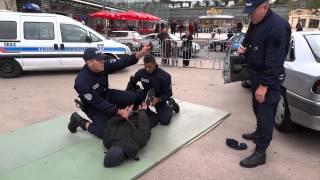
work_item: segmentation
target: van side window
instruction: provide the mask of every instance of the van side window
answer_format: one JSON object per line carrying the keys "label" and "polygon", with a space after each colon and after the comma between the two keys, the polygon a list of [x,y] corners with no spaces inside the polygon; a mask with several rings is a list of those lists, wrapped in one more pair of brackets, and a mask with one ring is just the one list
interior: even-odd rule
{"label": "van side window", "polygon": [[87,31],[80,27],[75,25],[67,24],[60,24],[61,33],[62,41],[63,42],[71,42],[86,43],[86,41]]}
{"label": "van side window", "polygon": [[95,35],[91,33],[90,34],[92,41],[93,42],[98,42],[103,41]]}
{"label": "van side window", "polygon": [[54,31],[54,24],[49,22],[24,22],[24,39],[33,40],[52,40],[55,38]]}
{"label": "van side window", "polygon": [[14,21],[0,21],[0,39],[11,39],[9,40],[17,39],[17,23]]}

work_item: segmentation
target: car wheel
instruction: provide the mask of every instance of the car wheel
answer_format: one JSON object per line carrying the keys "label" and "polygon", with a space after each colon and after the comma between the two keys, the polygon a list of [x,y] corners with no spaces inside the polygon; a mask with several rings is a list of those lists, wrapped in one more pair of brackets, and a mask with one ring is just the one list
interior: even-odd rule
{"label": "car wheel", "polygon": [[126,46],[128,46],[131,51],[133,50],[133,45],[131,43],[127,43]]}
{"label": "car wheel", "polygon": [[22,69],[20,65],[16,60],[12,59],[7,59],[9,60],[0,60],[0,76],[6,78],[13,78],[17,77],[22,73]]}
{"label": "car wheel", "polygon": [[276,115],[275,118],[275,127],[280,131],[286,132],[284,131],[290,131],[294,129],[295,128],[295,124],[290,120],[290,114],[288,106],[288,103],[286,97],[286,92],[284,88],[281,89],[281,94],[279,103],[277,109]]}

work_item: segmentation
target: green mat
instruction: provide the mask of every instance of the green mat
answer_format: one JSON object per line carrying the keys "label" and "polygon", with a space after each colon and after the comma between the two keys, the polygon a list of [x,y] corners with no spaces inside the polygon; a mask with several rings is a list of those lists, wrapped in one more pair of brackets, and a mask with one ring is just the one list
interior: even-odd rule
{"label": "green mat", "polygon": [[152,130],[152,136],[146,147],[139,152],[140,161],[129,160],[125,162],[118,167],[112,168],[103,168],[104,148],[101,141],[88,133],[80,130],[74,134],[69,133],[67,129],[68,117],[63,117],[29,126],[6,134],[0,135],[0,180],[40,180],[44,179],[49,180],[69,180],[73,179],[82,180],[94,179],[98,180],[107,179],[133,179],[138,177],[189,143],[191,143],[209,130],[218,125],[229,113],[207,107],[185,102],[180,102],[181,113],[173,115],[172,123],[168,126],[158,126]]}

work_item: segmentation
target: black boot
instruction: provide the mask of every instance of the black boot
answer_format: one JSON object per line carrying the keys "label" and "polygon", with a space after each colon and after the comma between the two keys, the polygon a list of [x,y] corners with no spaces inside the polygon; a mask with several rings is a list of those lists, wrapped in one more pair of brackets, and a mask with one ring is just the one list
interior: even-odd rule
{"label": "black boot", "polygon": [[179,105],[177,104],[173,98],[170,98],[169,101],[169,107],[172,108],[175,113],[179,113],[180,109]]}
{"label": "black boot", "polygon": [[75,112],[71,115],[70,120],[70,121],[68,125],[68,128],[71,133],[75,133],[76,132],[78,127],[80,126],[83,130],[86,130],[85,124],[90,121],[83,118],[76,112]]}
{"label": "black boot", "polygon": [[256,148],[253,154],[246,158],[240,161],[240,166],[247,168],[251,168],[256,167],[256,166],[265,164],[266,160],[266,149],[264,148]]}
{"label": "black boot", "polygon": [[251,133],[248,133],[242,134],[242,137],[245,139],[250,140],[254,140],[256,136],[256,131],[255,131]]}

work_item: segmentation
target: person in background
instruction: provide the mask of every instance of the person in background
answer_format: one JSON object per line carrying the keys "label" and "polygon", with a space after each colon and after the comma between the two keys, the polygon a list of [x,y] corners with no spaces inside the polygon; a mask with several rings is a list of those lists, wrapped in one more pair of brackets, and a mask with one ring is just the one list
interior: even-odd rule
{"label": "person in background", "polygon": [[181,37],[182,43],[183,59],[183,65],[184,67],[189,65],[189,63],[192,53],[192,42],[193,38],[192,34],[188,31]]}

